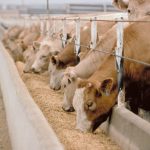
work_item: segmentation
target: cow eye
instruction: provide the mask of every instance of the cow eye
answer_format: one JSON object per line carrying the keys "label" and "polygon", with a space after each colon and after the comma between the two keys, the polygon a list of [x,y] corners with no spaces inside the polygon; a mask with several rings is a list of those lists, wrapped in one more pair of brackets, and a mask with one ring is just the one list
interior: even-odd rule
{"label": "cow eye", "polygon": [[43,59],[47,57],[48,56],[41,56],[41,59]]}
{"label": "cow eye", "polygon": [[130,9],[126,10],[129,12],[127,13],[131,13],[131,10]]}
{"label": "cow eye", "polygon": [[69,80],[68,78],[68,84],[72,83],[71,82],[70,78]]}
{"label": "cow eye", "polygon": [[97,89],[95,95],[96,97],[100,97],[102,95]]}

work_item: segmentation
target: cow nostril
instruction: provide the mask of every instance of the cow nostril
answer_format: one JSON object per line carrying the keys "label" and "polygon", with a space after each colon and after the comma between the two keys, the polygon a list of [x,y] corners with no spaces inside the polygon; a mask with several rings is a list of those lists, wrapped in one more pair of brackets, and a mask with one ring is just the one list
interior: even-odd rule
{"label": "cow nostril", "polygon": [[88,107],[92,106],[93,104],[93,102],[92,101],[88,101],[87,103]]}
{"label": "cow nostril", "polygon": [[62,109],[66,112],[74,112],[75,110],[73,106],[69,107],[71,108],[65,109],[63,106]]}
{"label": "cow nostril", "polygon": [[85,103],[84,107],[86,110],[95,111],[96,107],[96,103],[92,101],[87,101],[89,102]]}
{"label": "cow nostril", "polygon": [[32,71],[35,72],[35,68],[32,68]]}

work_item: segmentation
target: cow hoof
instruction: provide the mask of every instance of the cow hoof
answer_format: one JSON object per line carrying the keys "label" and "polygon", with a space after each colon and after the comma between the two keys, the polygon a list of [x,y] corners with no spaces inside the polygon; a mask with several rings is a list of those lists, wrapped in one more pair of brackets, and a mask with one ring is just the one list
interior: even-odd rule
{"label": "cow hoof", "polygon": [[72,107],[68,108],[70,109],[65,109],[63,106],[62,109],[66,112],[74,112],[76,110]]}

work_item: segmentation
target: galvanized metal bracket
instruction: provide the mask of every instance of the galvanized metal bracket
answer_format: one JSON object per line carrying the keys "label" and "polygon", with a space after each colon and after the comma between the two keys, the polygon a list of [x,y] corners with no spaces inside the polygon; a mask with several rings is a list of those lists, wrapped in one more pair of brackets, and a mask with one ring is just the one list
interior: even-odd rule
{"label": "galvanized metal bracket", "polygon": [[66,25],[67,23],[65,18],[61,21],[63,21],[63,29],[62,42],[62,47],[64,48],[66,46],[67,42],[67,36]]}
{"label": "galvanized metal bracket", "polygon": [[[122,56],[123,50],[123,23],[122,22],[118,22],[117,25],[117,47],[115,53],[116,51],[116,55],[121,56]],[[116,56],[117,69],[119,72],[121,65],[121,59],[123,58],[119,57]]]}
{"label": "galvanized metal bracket", "polygon": [[123,90],[123,59],[121,58],[123,54],[123,24],[122,22],[118,22],[117,25],[117,47],[115,51],[116,57],[116,65],[118,76],[118,107],[123,106],[124,106],[124,102],[125,103],[124,101],[125,99],[124,96],[126,96],[122,93],[124,93]]}
{"label": "galvanized metal bracket", "polygon": [[44,20],[40,20],[40,32],[42,36],[45,35],[46,31],[45,33],[46,29],[46,21]]}
{"label": "galvanized metal bracket", "polygon": [[46,21],[46,37],[49,38],[50,36],[50,20],[48,18]]}
{"label": "galvanized metal bracket", "polygon": [[79,18],[75,20],[76,22],[76,27],[75,40],[75,50],[76,56],[78,56],[80,52],[80,18]]}
{"label": "galvanized metal bracket", "polygon": [[91,20],[91,38],[90,47],[91,49],[95,49],[97,42],[97,23],[96,19],[98,18],[94,17],[95,18]]}

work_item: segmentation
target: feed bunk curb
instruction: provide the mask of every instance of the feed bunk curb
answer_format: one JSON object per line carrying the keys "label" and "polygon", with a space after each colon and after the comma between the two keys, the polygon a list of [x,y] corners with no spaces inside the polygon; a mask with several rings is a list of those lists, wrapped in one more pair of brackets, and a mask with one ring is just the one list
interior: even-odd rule
{"label": "feed bunk curb", "polygon": [[125,150],[150,150],[150,123],[144,120],[138,116],[134,114],[125,108],[123,107],[117,108],[119,107],[115,107],[113,110],[112,116],[111,117],[111,121],[109,125],[108,124],[108,120],[107,122],[103,124],[101,128],[105,130],[116,143]]}
{"label": "feed bunk curb", "polygon": [[5,49],[2,43],[0,41],[0,84],[2,92],[5,107],[8,126],[11,142],[13,150],[63,150],[63,146],[62,145],[59,141],[57,137],[52,129],[49,125],[45,118],[40,110],[34,102],[34,101],[31,97],[25,85],[21,79],[19,75],[16,67],[12,59],[9,55],[7,51]]}

